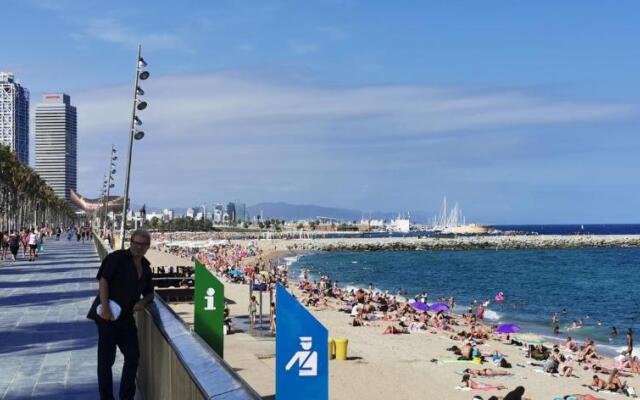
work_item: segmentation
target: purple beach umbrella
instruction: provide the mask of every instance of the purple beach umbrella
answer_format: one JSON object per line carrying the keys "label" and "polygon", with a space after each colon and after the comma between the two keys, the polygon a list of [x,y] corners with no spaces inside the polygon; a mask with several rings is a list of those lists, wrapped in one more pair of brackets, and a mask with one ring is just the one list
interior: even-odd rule
{"label": "purple beach umbrella", "polygon": [[495,331],[497,333],[509,334],[510,333],[516,333],[520,331],[521,329],[518,325],[514,324],[502,324],[497,327]]}
{"label": "purple beach umbrella", "polygon": [[429,310],[432,311],[436,312],[449,310],[449,306],[447,304],[443,303],[435,303],[429,306]]}
{"label": "purple beach umbrella", "polygon": [[416,310],[425,312],[429,310],[429,306],[428,305],[424,303],[419,301],[416,301],[410,304]]}

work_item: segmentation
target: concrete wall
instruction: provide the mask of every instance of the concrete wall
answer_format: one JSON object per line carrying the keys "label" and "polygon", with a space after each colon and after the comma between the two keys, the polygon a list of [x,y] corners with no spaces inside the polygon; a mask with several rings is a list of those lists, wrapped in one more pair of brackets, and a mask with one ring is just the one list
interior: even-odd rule
{"label": "concrete wall", "polygon": [[[138,390],[138,397],[147,400],[161,399],[194,400],[206,399],[231,400],[260,399],[259,395],[245,382],[215,353],[196,334],[191,332],[178,316],[162,301],[159,296],[155,296],[153,304],[149,305],[146,311],[136,315],[141,355],[137,378]],[[94,237],[96,248],[102,260],[109,253],[103,242]]]}

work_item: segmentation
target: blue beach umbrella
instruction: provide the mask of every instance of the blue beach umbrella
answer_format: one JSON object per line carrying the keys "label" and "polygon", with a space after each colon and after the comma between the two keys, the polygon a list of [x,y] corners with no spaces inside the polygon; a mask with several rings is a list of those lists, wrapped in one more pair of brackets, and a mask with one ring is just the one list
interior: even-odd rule
{"label": "blue beach umbrella", "polygon": [[417,301],[410,304],[415,309],[419,311],[423,311],[424,312],[429,311],[430,308],[429,307],[427,304]]}
{"label": "blue beach umbrella", "polygon": [[449,310],[449,306],[447,304],[443,303],[435,303],[429,306],[429,310],[432,311],[436,312]]}
{"label": "blue beach umbrella", "polygon": [[516,333],[520,331],[521,329],[518,325],[514,324],[502,324],[497,327],[495,331],[497,333],[501,333],[505,334]]}

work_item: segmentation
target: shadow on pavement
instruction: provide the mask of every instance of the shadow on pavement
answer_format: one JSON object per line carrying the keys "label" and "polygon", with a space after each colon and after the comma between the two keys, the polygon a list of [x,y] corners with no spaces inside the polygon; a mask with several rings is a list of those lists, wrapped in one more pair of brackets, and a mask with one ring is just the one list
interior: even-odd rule
{"label": "shadow on pavement", "polygon": [[0,354],[17,353],[27,353],[31,355],[77,350],[88,348],[95,346],[97,342],[97,329],[94,322],[88,319],[84,319],[79,321],[59,322],[46,322],[26,325],[6,331],[0,331]]}

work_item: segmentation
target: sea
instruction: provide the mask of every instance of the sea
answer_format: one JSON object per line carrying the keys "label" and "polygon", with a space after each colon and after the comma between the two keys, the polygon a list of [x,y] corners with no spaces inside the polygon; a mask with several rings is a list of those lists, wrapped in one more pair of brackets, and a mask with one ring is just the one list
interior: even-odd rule
{"label": "sea", "polygon": [[[487,321],[494,324],[513,323],[520,325],[523,332],[538,334],[552,340],[563,340],[568,334],[581,341],[588,337],[594,339],[603,353],[610,355],[618,354],[625,347],[625,333],[628,327],[640,333],[640,296],[635,292],[640,286],[640,248],[591,248],[585,249],[461,250],[448,251],[442,250],[384,252],[332,252],[310,253],[289,259],[291,275],[298,277],[305,268],[313,280],[325,274],[342,287],[366,287],[371,284],[377,291],[401,292],[410,298],[423,292],[427,292],[429,304],[443,297],[455,296],[458,312],[465,312],[473,300],[491,302],[485,314]],[[514,225],[495,227],[499,230],[541,234],[640,234],[640,225]],[[561,333],[554,336],[551,320],[554,311],[559,316]],[[502,291],[507,299],[503,303],[494,302],[494,296]],[[571,329],[572,322],[582,321],[582,328]],[[610,334],[614,326],[619,332],[618,337]]]}

